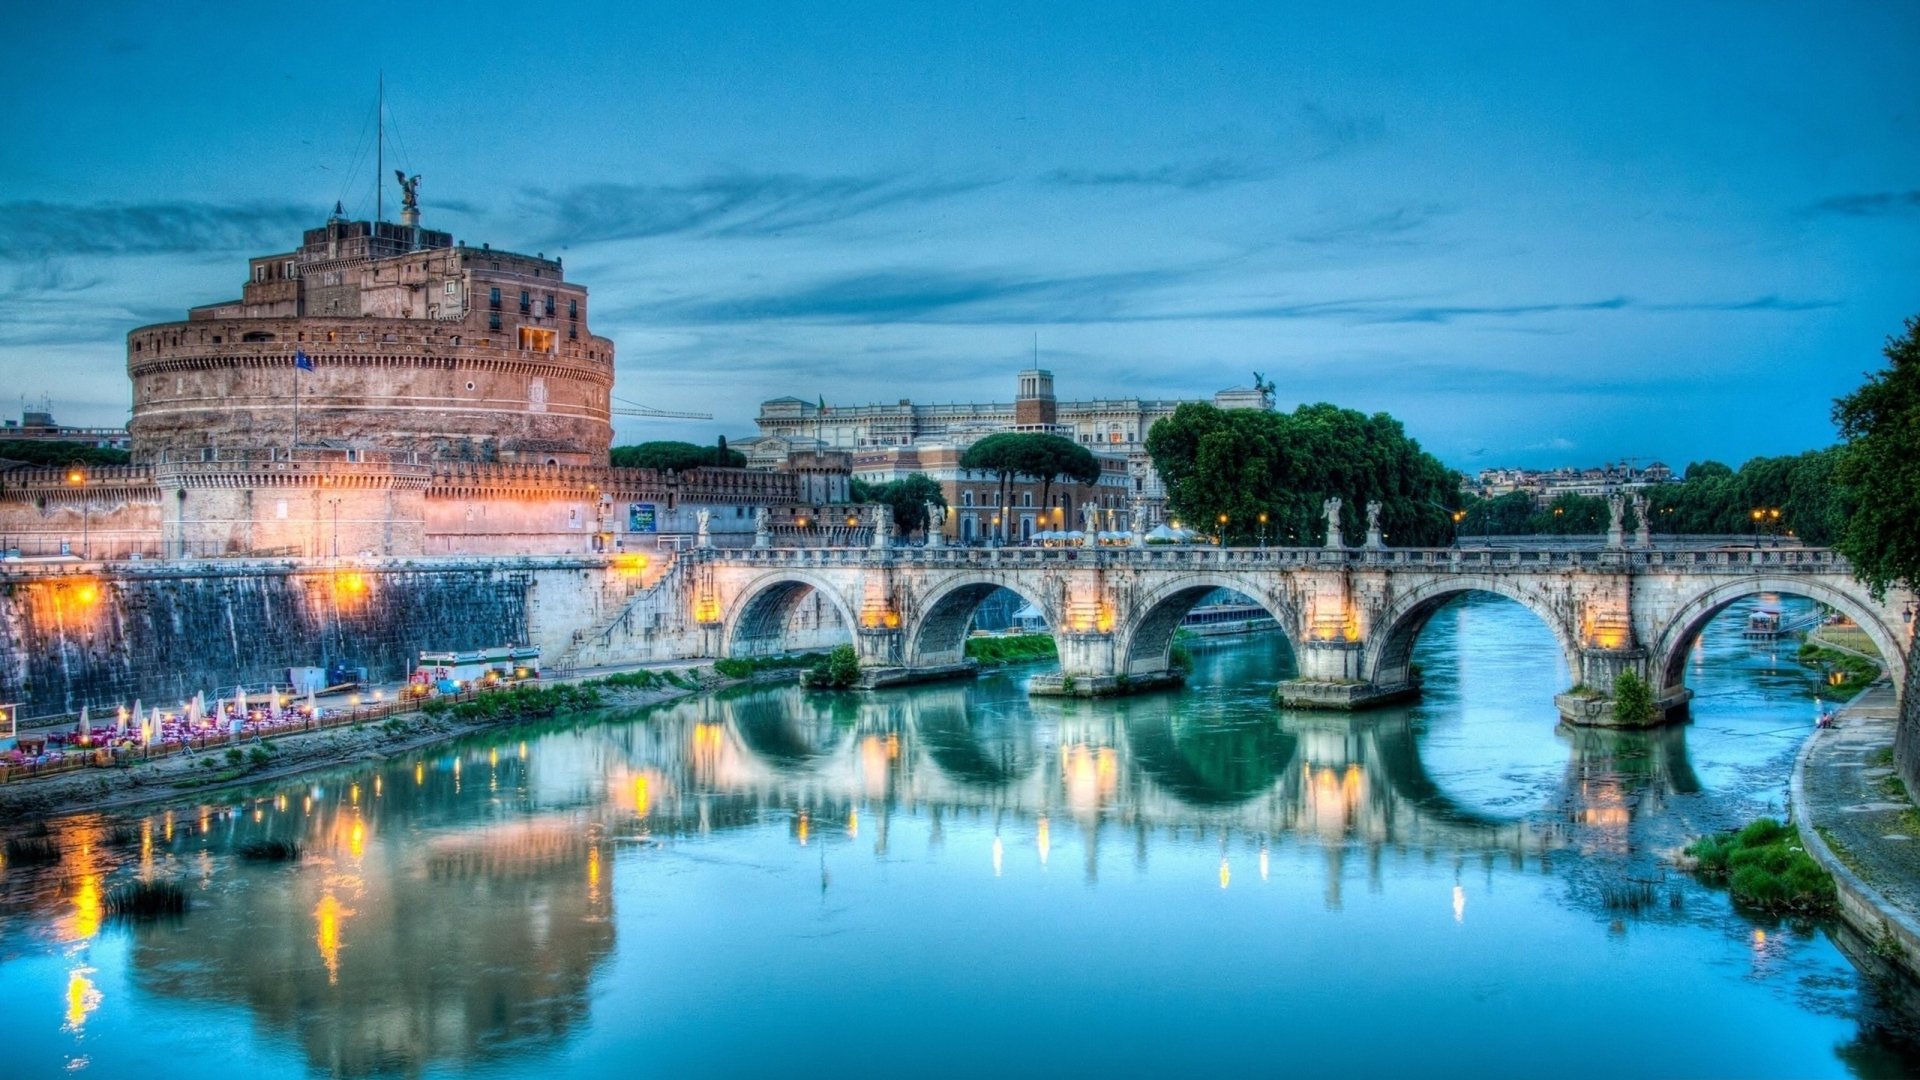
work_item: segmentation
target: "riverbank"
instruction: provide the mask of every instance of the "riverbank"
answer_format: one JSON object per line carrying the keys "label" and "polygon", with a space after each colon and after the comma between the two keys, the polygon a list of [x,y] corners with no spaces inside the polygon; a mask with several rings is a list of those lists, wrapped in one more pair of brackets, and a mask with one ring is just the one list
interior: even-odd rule
{"label": "riverbank", "polygon": [[[492,728],[541,717],[534,715],[472,716],[458,709],[440,710],[427,708],[345,726],[280,735],[241,747],[242,755],[233,761],[222,748],[139,761],[123,767],[90,768],[0,786],[0,826],[16,825],[72,812],[118,809],[159,801],[182,799],[360,761],[377,760]],[[600,698],[594,708],[632,708],[650,705],[752,680],[689,676],[685,684],[654,680],[642,687],[630,676],[583,678],[560,684],[590,686]],[[254,753],[256,746],[266,751],[264,758]]]}
{"label": "riverbank", "polygon": [[1870,687],[1839,713],[1836,727],[1817,730],[1805,743],[1795,763],[1790,792],[1795,821],[1808,852],[1834,876],[1841,918],[1877,959],[1891,963],[1911,978],[1920,981],[1920,812],[1899,778],[1892,759],[1897,715],[1893,686],[1883,682]]}

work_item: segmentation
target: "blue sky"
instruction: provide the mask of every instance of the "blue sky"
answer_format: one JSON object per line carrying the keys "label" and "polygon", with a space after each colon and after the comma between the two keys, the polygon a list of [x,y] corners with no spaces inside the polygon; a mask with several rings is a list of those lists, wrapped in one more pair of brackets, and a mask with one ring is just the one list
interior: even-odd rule
{"label": "blue sky", "polygon": [[289,18],[255,5],[37,6],[12,13],[0,137],[0,411],[45,393],[66,422],[125,421],[124,333],[239,292],[246,255],[288,248],[338,200],[370,215],[374,169],[364,153],[377,72],[386,71],[392,131],[388,164],[422,174],[424,221],[474,243],[559,255],[594,297],[594,329],[617,341],[621,397],[717,414],[714,423],[621,423],[620,440],[750,435],[758,401],[787,394],[845,404],[882,400],[1005,400],[1036,346],[1063,396],[1201,396],[1265,373],[1285,406],[1318,399],[1394,415],[1452,465],[1588,463],[1623,456],[1732,461],[1830,444],[1829,400],[1855,386],[1920,299],[1920,4],[1881,4],[1164,4],[312,6]]}

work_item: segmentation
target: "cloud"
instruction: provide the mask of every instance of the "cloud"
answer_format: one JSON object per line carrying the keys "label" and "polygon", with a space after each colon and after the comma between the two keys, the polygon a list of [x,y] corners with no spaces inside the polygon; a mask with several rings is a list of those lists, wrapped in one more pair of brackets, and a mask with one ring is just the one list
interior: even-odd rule
{"label": "cloud", "polygon": [[524,204],[553,222],[547,240],[562,245],[696,233],[721,236],[764,236],[835,222],[895,205],[922,204],[977,190],[991,182],[976,180],[909,182],[896,175],[817,177],[777,173],[737,173],[665,185],[593,183],[555,191],[529,189],[521,195]]}
{"label": "cloud", "polygon": [[1832,197],[1813,204],[1809,209],[1811,213],[1855,217],[1878,217],[1920,212],[1920,189],[1897,192],[1859,193]]}
{"label": "cloud", "polygon": [[21,260],[80,255],[173,254],[219,250],[269,251],[285,249],[290,236],[323,220],[323,209],[300,204],[255,202],[228,204],[188,201],[134,203],[59,204],[37,201],[0,203],[0,259]]}
{"label": "cloud", "polygon": [[1298,243],[1312,245],[1373,245],[1388,242],[1407,243],[1393,239],[1421,228],[1446,211],[1433,205],[1399,207],[1362,218],[1295,233],[1289,238]]}
{"label": "cloud", "polygon": [[1202,191],[1266,178],[1271,172],[1248,163],[1219,159],[1194,163],[1172,163],[1146,169],[1093,170],[1061,169],[1042,175],[1039,179],[1044,184],[1072,187],[1126,187],[1163,188],[1187,191]]}
{"label": "cloud", "polygon": [[755,322],[1001,324],[1088,322],[1123,322],[1133,318],[1126,309],[1129,299],[1144,291],[1171,286],[1204,271],[1200,268],[1171,267],[1089,274],[1042,275],[909,269],[886,270],[836,277],[786,290],[668,304],[618,313],[623,318],[661,318],[692,322]]}

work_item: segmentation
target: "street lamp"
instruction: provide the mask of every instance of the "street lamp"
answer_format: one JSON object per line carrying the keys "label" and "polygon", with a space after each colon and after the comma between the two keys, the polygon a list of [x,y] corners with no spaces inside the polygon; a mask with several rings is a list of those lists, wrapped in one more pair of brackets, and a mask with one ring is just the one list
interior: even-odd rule
{"label": "street lamp", "polygon": [[1258,520],[1260,526],[1259,537],[1260,548],[1264,549],[1266,542],[1266,533],[1269,516],[1267,512],[1264,511],[1259,513]]}
{"label": "street lamp", "polygon": [[82,558],[90,561],[90,502],[85,488],[88,479],[84,468],[77,462],[69,466],[66,476],[66,483],[80,490],[83,518],[83,549]]}
{"label": "street lamp", "polygon": [[332,518],[332,557],[338,559],[338,510],[341,498],[333,495],[326,500],[331,508]]}
{"label": "street lamp", "polygon": [[1226,529],[1229,519],[1228,514],[1222,513],[1218,515],[1217,523],[1219,527],[1217,535],[1218,546],[1224,549],[1226,536]]}

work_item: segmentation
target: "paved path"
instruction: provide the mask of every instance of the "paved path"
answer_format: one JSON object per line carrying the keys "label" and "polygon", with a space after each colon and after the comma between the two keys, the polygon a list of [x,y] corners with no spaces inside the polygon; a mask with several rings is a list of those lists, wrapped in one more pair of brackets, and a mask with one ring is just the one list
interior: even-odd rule
{"label": "paved path", "polygon": [[1897,778],[1891,759],[1896,720],[1893,686],[1883,682],[1870,687],[1841,711],[1837,728],[1816,731],[1801,753],[1793,781],[1793,806],[1809,850],[1833,871],[1842,894],[1843,915],[1871,942],[1891,936],[1905,939],[1909,970],[1920,974],[1920,815]]}

